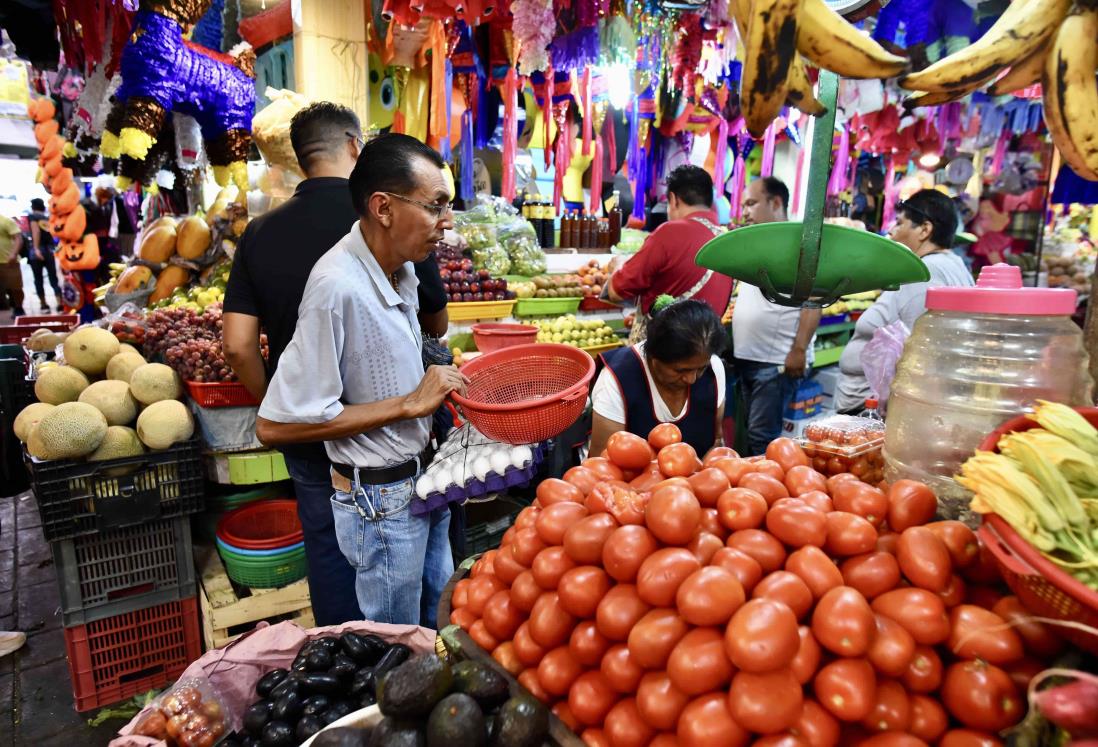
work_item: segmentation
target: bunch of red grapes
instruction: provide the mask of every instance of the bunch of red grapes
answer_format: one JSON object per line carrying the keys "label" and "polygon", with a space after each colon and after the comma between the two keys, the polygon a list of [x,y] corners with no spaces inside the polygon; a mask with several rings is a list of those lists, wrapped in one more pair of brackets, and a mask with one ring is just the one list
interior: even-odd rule
{"label": "bunch of red grapes", "polygon": [[[221,341],[221,333],[223,324],[221,303],[208,305],[201,315],[188,308],[160,309],[148,314],[145,347],[148,354],[162,353],[166,363],[179,373],[183,379],[198,382],[237,382],[237,377],[225,359]],[[267,334],[260,335],[262,356],[266,359],[268,355]]]}

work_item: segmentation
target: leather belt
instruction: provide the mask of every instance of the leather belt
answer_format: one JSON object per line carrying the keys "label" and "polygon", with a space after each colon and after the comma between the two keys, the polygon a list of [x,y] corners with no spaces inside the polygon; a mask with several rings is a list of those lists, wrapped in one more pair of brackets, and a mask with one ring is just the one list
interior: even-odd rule
{"label": "leather belt", "polygon": [[[425,469],[433,456],[433,450],[429,444],[420,455],[401,464],[382,468],[358,468],[358,479],[361,484],[376,485],[385,485],[415,476],[421,469]],[[355,478],[355,466],[333,463],[332,468],[340,475],[348,480],[353,485]]]}

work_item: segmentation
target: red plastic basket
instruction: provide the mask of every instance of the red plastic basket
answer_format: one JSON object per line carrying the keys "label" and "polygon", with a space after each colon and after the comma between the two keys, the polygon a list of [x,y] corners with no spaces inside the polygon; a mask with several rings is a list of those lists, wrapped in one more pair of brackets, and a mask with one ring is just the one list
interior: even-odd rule
{"label": "red plastic basket", "polygon": [[75,710],[84,712],[122,701],[149,690],[161,688],[177,679],[191,662],[202,654],[196,598],[190,597],[64,629],[65,646],[73,689]]}
{"label": "red plastic basket", "polygon": [[227,513],[219,522],[216,532],[218,538],[232,547],[248,550],[270,550],[290,546],[303,541],[303,529],[297,513],[297,501],[290,499],[273,499],[253,502]]}
{"label": "red plastic basket", "polygon": [[595,296],[585,296],[581,301],[579,307],[579,311],[622,311],[622,306],[605,301]]}
{"label": "red plastic basket", "polygon": [[76,314],[55,314],[53,315],[23,316],[16,318],[14,324],[18,326],[28,326],[33,325],[37,328],[43,326],[64,324],[70,329],[75,326],[79,321],[79,316]]}
{"label": "red plastic basket", "polygon": [[490,439],[512,444],[538,443],[561,433],[578,419],[584,410],[590,382],[595,370],[595,361],[582,350],[564,344],[536,343],[509,347],[477,357],[463,366],[461,372],[470,378],[465,397],[456,393],[451,396],[461,407],[466,419]]}
{"label": "red plastic basket", "polygon": [[236,382],[205,382],[185,381],[189,395],[200,407],[209,408],[236,406],[256,406],[260,403],[255,399],[242,383]]}
{"label": "red plastic basket", "polygon": [[518,345],[535,343],[537,339],[538,327],[531,325],[496,323],[481,323],[472,325],[473,338],[478,351],[485,353],[493,352],[501,349]]}
{"label": "red plastic basket", "polygon": [[35,331],[40,328],[45,328],[58,333],[70,331],[71,325],[65,323],[49,322],[36,325],[22,325],[18,324],[0,326],[0,344],[21,344],[27,339],[32,336]]}
{"label": "red plastic basket", "polygon": [[[977,531],[995,559],[1006,582],[1022,603],[1035,615],[1078,622],[1098,629],[1098,594],[1047,559],[997,515],[991,514],[983,516],[983,524]],[[1006,422],[984,440],[979,448],[985,451],[998,451],[997,442],[1006,433],[1027,430],[1040,425],[1023,415]],[[1057,632],[1076,645],[1098,655],[1098,637],[1068,628],[1058,628]],[[1098,426],[1098,408],[1075,408],[1092,424]]]}

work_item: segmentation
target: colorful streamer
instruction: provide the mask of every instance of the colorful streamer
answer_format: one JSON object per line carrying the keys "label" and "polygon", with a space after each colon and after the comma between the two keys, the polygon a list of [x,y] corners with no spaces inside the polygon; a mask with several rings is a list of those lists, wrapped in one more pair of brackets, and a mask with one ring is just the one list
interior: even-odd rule
{"label": "colorful streamer", "polygon": [[508,202],[514,201],[516,188],[515,181],[515,159],[517,147],[517,107],[518,77],[515,68],[510,68],[505,79],[504,90],[503,155],[501,187],[501,195]]}

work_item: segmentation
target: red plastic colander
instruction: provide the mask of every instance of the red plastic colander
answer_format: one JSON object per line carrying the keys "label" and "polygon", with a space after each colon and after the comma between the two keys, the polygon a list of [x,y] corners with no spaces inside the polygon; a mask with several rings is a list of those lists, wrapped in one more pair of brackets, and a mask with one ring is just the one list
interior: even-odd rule
{"label": "red plastic colander", "polygon": [[464,365],[461,370],[470,380],[465,397],[455,393],[451,396],[461,408],[466,419],[488,438],[515,445],[537,443],[560,434],[575,422],[584,410],[590,382],[595,370],[594,360],[582,350],[564,344],[536,343],[509,347],[479,356]]}
{"label": "red plastic colander", "polygon": [[256,501],[229,512],[218,522],[216,536],[231,547],[247,550],[269,550],[290,546],[303,541],[303,529],[297,514],[297,501],[292,499],[273,499]]}
{"label": "red plastic colander", "polygon": [[525,344],[531,344],[537,341],[538,327],[531,325],[500,323],[479,323],[472,326],[473,337],[478,351],[485,353],[493,352],[508,347]]}
{"label": "red plastic colander", "polygon": [[[1007,584],[1025,606],[1035,615],[1056,619],[1074,621],[1098,629],[1098,593],[1074,578],[1051,561],[1013,530],[1008,523],[994,513],[983,516],[983,524],[977,531],[994,558]],[[1023,415],[1005,423],[987,437],[980,445],[980,450],[998,452],[997,442],[1007,433],[1027,430],[1040,425]],[[1076,645],[1098,655],[1098,637],[1074,629],[1057,627],[1056,632]],[[1098,427],[1098,408],[1076,408],[1092,424]]]}

